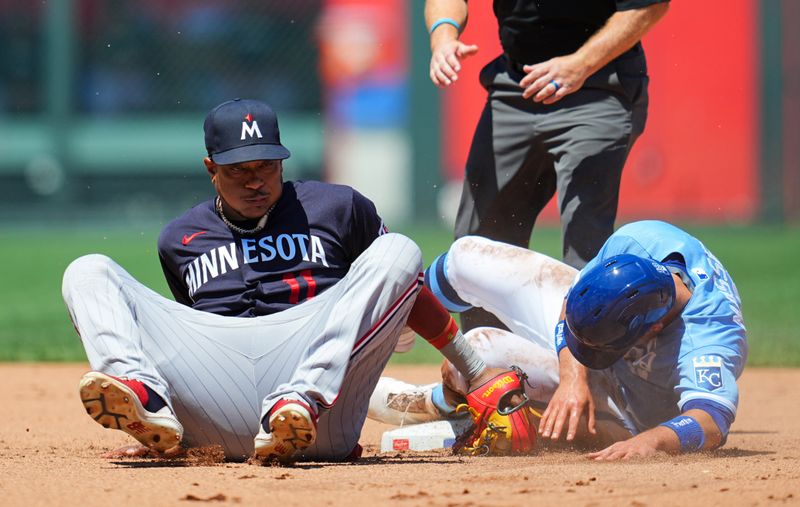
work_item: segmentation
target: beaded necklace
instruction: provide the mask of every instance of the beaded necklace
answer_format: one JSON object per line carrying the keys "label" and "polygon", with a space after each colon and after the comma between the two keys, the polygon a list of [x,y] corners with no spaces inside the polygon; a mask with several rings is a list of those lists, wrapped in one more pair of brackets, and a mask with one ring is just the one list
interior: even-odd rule
{"label": "beaded necklace", "polygon": [[250,229],[245,229],[235,225],[224,215],[221,199],[218,195],[215,205],[217,213],[224,223],[228,227],[233,231],[241,235],[247,235],[254,234],[261,231],[266,225],[269,216],[278,202],[274,203],[260,219],[254,228]]}

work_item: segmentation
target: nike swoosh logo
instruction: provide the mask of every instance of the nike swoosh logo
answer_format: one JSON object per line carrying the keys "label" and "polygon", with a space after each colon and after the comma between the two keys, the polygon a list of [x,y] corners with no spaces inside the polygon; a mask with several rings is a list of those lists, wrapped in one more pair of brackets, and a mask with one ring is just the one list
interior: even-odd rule
{"label": "nike swoosh logo", "polygon": [[191,234],[190,236],[184,235],[182,239],[182,243],[184,246],[187,245],[194,239],[198,236],[207,233],[207,231],[201,231]]}

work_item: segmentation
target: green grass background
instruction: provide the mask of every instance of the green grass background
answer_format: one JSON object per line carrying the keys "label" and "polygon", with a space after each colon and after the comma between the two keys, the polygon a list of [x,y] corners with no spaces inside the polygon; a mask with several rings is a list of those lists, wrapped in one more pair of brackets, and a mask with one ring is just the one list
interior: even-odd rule
{"label": "green grass background", "polygon": [[[54,228],[16,229],[0,228],[0,361],[83,361],[85,357],[78,338],[70,323],[60,292],[62,274],[69,262],[81,255],[94,252],[109,255],[144,284],[165,295],[170,295],[161,274],[155,246],[159,228],[151,227],[138,229],[95,226],[91,228]],[[699,227],[685,226],[688,230],[702,240],[717,256],[733,276],[743,301],[743,309],[751,349],[748,364],[763,366],[800,366],[800,307],[800,229],[793,227],[752,226],[744,227]],[[426,264],[447,248],[452,239],[450,231],[433,227],[412,227],[400,231],[415,239],[421,246]],[[555,257],[560,258],[560,232],[556,229],[542,229],[535,232],[531,244],[532,248]],[[441,356],[431,347],[420,340],[410,353],[394,356],[393,361],[402,363],[437,362]]]}

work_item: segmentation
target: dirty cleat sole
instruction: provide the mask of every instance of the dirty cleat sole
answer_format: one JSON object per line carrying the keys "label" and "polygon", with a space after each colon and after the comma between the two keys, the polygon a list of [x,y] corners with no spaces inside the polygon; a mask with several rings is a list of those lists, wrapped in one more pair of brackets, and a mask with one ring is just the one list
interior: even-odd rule
{"label": "dirty cleat sole", "polygon": [[80,397],[88,415],[105,428],[122,430],[146,446],[161,452],[180,444],[183,432],[182,426],[171,413],[155,413],[147,411],[142,405],[134,391],[114,377],[98,372],[89,372],[83,376],[79,384]]}
{"label": "dirty cleat sole", "polygon": [[291,461],[299,451],[306,449],[314,443],[316,436],[316,426],[314,417],[304,405],[293,401],[289,401],[284,404],[276,406],[269,418],[270,433],[266,433],[262,427],[254,440],[256,456],[261,459],[285,462]]}

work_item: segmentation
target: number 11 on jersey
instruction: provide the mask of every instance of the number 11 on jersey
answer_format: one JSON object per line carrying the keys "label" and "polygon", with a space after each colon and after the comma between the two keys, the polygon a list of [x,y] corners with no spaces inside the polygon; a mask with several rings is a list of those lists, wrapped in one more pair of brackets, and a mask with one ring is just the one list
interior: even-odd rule
{"label": "number 11 on jersey", "polygon": [[290,291],[289,304],[296,304],[299,302],[301,286],[299,280],[301,279],[305,281],[307,287],[307,291],[305,299],[311,299],[315,296],[316,290],[316,281],[313,279],[311,270],[302,270],[299,274],[295,273],[288,273],[284,274],[283,281],[289,285]]}

